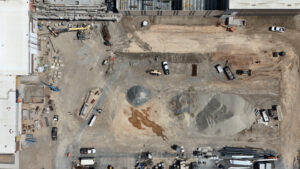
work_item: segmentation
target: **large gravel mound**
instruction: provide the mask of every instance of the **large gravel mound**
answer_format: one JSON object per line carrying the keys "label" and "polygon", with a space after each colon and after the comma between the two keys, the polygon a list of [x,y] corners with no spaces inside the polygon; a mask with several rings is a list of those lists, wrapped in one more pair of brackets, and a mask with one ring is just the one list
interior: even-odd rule
{"label": "large gravel mound", "polygon": [[130,88],[127,92],[127,101],[134,106],[139,106],[145,103],[151,98],[151,94],[150,91],[142,86],[136,85],[138,86],[134,86]]}
{"label": "large gravel mound", "polygon": [[202,134],[208,136],[224,136],[233,135],[245,129],[250,127],[255,120],[254,109],[252,105],[239,95],[231,94],[199,93],[201,92],[187,92],[181,93],[172,98],[170,104],[170,108],[176,116],[183,117],[182,114],[185,113],[189,114],[191,118],[187,123],[193,124],[191,130],[195,128]]}
{"label": "large gravel mound", "polygon": [[241,97],[237,95],[225,94],[219,94],[212,97],[205,107],[197,114],[196,118],[197,126],[201,133],[208,135],[214,135],[219,136],[232,135],[237,133],[241,131],[246,128],[248,128],[251,126],[255,119],[254,115],[253,106]]}

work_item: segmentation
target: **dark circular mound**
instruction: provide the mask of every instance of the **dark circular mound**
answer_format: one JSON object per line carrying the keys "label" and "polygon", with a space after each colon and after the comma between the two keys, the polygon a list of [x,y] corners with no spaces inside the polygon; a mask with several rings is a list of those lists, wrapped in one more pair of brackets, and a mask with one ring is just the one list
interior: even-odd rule
{"label": "dark circular mound", "polygon": [[150,91],[142,86],[136,85],[138,86],[134,86],[130,88],[127,92],[127,100],[131,105],[135,106],[139,106],[145,103],[149,100],[150,100],[151,96],[151,95]]}

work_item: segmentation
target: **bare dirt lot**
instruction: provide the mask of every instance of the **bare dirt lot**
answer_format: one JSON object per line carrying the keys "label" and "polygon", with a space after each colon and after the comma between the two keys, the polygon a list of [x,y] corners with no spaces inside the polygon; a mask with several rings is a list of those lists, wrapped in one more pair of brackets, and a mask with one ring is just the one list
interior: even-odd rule
{"label": "bare dirt lot", "polygon": [[[95,23],[99,28],[93,29],[89,39],[84,41],[74,40],[75,33],[65,33],[52,40],[54,45],[65,65],[62,69],[62,77],[57,84],[62,91],[53,95],[60,118],[58,125],[58,141],[45,140],[45,136],[38,137],[39,143],[21,152],[21,169],[38,168],[71,168],[71,161],[79,158],[79,147],[96,147],[97,167],[104,168],[109,164],[113,164],[117,168],[131,168],[135,165],[136,153],[147,150],[155,152],[157,156],[163,157],[163,152],[170,152],[170,146],[176,143],[185,147],[187,153],[192,151],[199,145],[226,146],[250,146],[270,149],[278,152],[284,160],[283,166],[277,165],[278,169],[290,169],[299,146],[300,134],[298,122],[300,120],[298,98],[299,100],[299,59],[300,53],[297,41],[299,37],[299,17],[260,17],[247,17],[247,28],[240,28],[235,32],[226,32],[224,28],[214,26],[215,18],[196,21],[192,18],[193,24],[185,25],[188,20],[175,22],[176,17],[167,17],[147,18],[154,24],[146,29],[142,29],[137,26],[141,18],[124,17],[121,23],[109,23],[112,39],[113,47],[104,46],[99,27],[102,23]],[[86,94],[90,90],[97,87],[101,88],[103,93],[95,107],[104,109],[92,127],[88,127],[87,122],[79,118],[78,114]],[[283,114],[283,121],[279,122],[275,121],[268,126],[256,123],[254,108],[270,109],[273,104],[282,106]],[[151,92],[151,99],[139,106],[132,105],[126,100],[128,89],[137,85],[142,86]],[[225,75],[217,73],[213,65],[220,64],[224,66],[227,63],[235,74],[236,69],[252,69],[252,76],[236,75],[236,80],[228,81]],[[157,69],[162,72],[161,61],[168,61],[170,71],[170,75],[153,76],[145,72],[150,69]],[[284,34],[268,32],[268,25],[279,24],[288,28]],[[42,154],[49,145],[52,150],[44,157],[28,158],[27,153]],[[53,164],[47,166],[35,161],[39,159],[53,158]],[[289,53],[284,57],[273,57],[271,52],[283,50]],[[112,55],[114,53],[114,61],[107,65],[101,65],[102,61]],[[192,64],[197,64],[197,76],[192,76]],[[67,152],[71,152],[71,158],[66,157]],[[27,164],[36,164],[35,168]],[[91,113],[96,114],[96,110]],[[43,144],[48,145],[43,148]]]}

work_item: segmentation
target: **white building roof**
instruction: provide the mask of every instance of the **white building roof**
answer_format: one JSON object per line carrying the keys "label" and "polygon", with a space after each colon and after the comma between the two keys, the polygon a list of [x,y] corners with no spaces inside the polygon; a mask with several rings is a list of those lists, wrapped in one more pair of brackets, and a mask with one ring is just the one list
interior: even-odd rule
{"label": "white building roof", "polygon": [[30,70],[29,47],[29,4],[27,0],[7,0],[5,1],[0,1],[0,65],[0,74],[9,75],[25,75],[29,74]]}
{"label": "white building roof", "polygon": [[300,9],[300,1],[298,0],[229,0],[229,9]]}
{"label": "white building roof", "polygon": [[11,154],[15,153],[16,149],[16,145],[15,138],[18,133],[17,132],[17,114],[18,110],[16,100],[16,76],[1,76],[0,74],[0,87],[1,85],[0,92],[0,133],[1,137],[0,142],[0,154]]}

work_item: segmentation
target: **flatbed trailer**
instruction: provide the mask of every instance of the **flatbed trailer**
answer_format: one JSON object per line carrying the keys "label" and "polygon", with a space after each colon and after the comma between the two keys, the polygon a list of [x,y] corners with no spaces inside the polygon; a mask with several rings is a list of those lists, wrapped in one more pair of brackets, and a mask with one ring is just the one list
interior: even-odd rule
{"label": "flatbed trailer", "polygon": [[100,97],[102,93],[103,92],[99,89],[101,88],[96,88],[96,89],[90,91],[85,100],[85,101],[80,110],[79,116],[82,118],[86,120]]}

